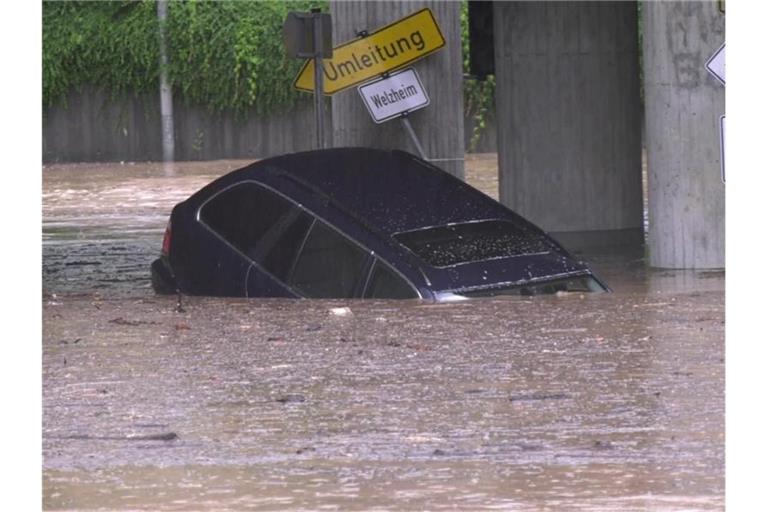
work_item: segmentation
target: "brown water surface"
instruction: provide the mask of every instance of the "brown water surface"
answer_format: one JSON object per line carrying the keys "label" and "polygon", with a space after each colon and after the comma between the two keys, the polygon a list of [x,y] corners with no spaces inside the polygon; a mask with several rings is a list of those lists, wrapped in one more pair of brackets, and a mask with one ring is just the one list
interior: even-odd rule
{"label": "brown water surface", "polygon": [[[645,268],[641,248],[585,255],[615,290],[614,294],[492,299],[436,305],[410,301],[341,301],[190,298],[156,297],[149,286],[148,265],[157,255],[169,208],[212,179],[244,162],[205,162],[164,169],[160,164],[49,166],[43,170],[43,505],[45,509],[202,510],[723,510],[724,485],[724,274],[720,272],[656,271]],[[493,193],[493,161],[468,162],[470,183],[479,175],[479,187]]]}

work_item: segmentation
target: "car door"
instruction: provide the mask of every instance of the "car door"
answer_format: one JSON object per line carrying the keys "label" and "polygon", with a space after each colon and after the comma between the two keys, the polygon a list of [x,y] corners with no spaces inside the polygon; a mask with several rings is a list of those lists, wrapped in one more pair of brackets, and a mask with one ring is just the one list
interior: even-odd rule
{"label": "car door", "polygon": [[[259,286],[263,291],[257,295],[283,295],[280,281],[265,271],[264,264],[271,259],[279,262],[280,253],[270,252],[287,226],[301,216],[301,210],[292,202],[260,184],[248,180],[232,186],[216,194],[201,206],[199,220],[218,241],[201,266],[200,272],[205,274],[204,279],[210,282],[208,294],[240,296],[250,295],[250,288]],[[260,282],[250,285],[252,279]]]}
{"label": "car door", "polygon": [[418,298],[419,294],[411,283],[388,265],[376,258],[367,278],[363,297],[377,299],[409,299]]}
{"label": "car door", "polygon": [[371,264],[371,253],[338,230],[320,219],[315,219],[304,241],[288,278],[288,285],[303,296],[314,298],[352,298],[361,296],[364,282]]}
{"label": "car door", "polygon": [[274,232],[264,240],[263,252],[255,259],[248,273],[246,285],[247,297],[299,297],[303,295],[294,290],[287,284],[288,278],[294,268],[298,254],[314,221],[314,217],[296,205],[288,214],[284,216]]}

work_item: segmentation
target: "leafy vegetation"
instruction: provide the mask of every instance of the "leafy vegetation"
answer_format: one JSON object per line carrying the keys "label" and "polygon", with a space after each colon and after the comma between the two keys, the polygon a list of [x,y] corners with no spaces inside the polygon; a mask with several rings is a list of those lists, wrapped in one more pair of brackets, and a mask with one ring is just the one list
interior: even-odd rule
{"label": "leafy vegetation", "polygon": [[[245,1],[175,1],[168,4],[167,39],[170,81],[179,98],[189,104],[205,106],[215,111],[229,110],[241,115],[251,111],[261,115],[287,110],[308,97],[294,90],[291,84],[302,62],[285,56],[281,34],[282,24],[289,10],[306,11],[315,6],[327,11],[328,1],[295,1],[266,0],[257,2]],[[158,90],[159,75],[158,22],[155,1],[142,0],[111,2],[43,2],[43,102],[47,107],[63,101],[70,90],[95,85],[108,91],[114,96],[154,93]],[[490,76],[486,81],[464,80],[465,114],[474,118],[474,128],[470,146],[475,147],[494,107],[494,79]],[[468,9],[464,0],[461,12],[461,25],[464,73],[469,72]]]}
{"label": "leafy vegetation", "polygon": [[158,67],[157,23],[153,3],[140,3],[129,9],[123,3],[99,2],[45,2],[43,6],[43,100],[45,105],[49,105],[63,98],[70,89],[77,88],[89,83],[101,85],[116,95],[133,91],[140,92],[157,88]]}
{"label": "leafy vegetation", "polygon": [[[306,97],[293,89],[291,83],[301,64],[301,60],[285,57],[281,33],[283,22],[289,10],[308,11],[312,6],[327,10],[328,2],[308,1],[289,2],[270,0],[257,2],[217,2],[207,1],[169,2],[167,24],[168,70],[170,82],[183,101],[215,110],[230,110],[242,115],[247,111],[264,114],[288,109]],[[45,2],[43,6],[43,102],[47,107],[62,101],[70,90],[89,84],[104,88],[114,96],[157,92],[159,67],[158,25],[155,1],[123,1],[119,2]]]}

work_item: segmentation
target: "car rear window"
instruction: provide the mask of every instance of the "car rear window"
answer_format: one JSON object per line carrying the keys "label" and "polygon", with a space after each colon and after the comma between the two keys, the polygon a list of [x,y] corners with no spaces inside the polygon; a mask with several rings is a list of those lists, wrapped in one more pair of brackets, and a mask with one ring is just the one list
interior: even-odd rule
{"label": "car rear window", "polygon": [[510,222],[501,220],[489,220],[477,222],[448,225],[394,234],[395,239],[431,266],[440,268],[465,263],[476,262],[491,259],[549,252],[551,247],[546,239],[535,233],[530,232]]}

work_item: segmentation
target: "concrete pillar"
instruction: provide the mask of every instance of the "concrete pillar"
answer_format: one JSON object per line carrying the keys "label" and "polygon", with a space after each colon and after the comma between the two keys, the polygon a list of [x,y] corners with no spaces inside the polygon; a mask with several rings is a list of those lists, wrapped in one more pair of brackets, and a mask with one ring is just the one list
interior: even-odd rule
{"label": "concrete pillar", "polygon": [[494,3],[497,114],[501,201],[557,237],[567,246],[575,248],[617,243],[642,243],[641,120],[637,26],[637,5],[633,2],[518,2]]}
{"label": "concrete pillar", "polygon": [[717,2],[642,2],[645,107],[648,168],[649,231],[648,236],[650,266],[669,268],[723,268],[725,264],[724,204],[725,194],[720,172],[719,117],[725,113],[725,89],[705,69],[706,60],[724,43],[724,15],[718,9]]}
{"label": "concrete pillar", "polygon": [[[430,98],[430,105],[408,117],[428,157],[436,160],[435,165],[460,178],[464,177],[464,148],[462,62],[460,31],[460,3],[447,1],[415,1],[411,2],[389,1],[374,2],[366,1],[332,1],[331,6],[334,31],[334,45],[354,39],[356,32],[365,29],[373,31],[425,7],[430,8],[446,40],[445,47],[413,64]],[[399,120],[391,120],[378,125],[373,122],[355,87],[332,96],[333,147],[360,146],[405,150],[418,155],[417,150]]]}

